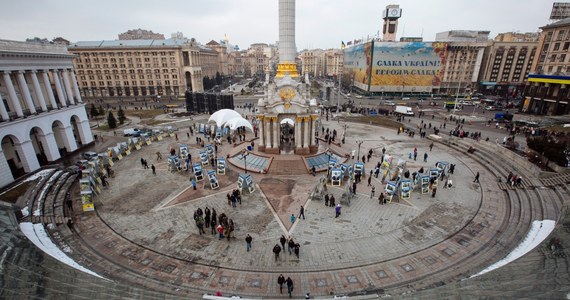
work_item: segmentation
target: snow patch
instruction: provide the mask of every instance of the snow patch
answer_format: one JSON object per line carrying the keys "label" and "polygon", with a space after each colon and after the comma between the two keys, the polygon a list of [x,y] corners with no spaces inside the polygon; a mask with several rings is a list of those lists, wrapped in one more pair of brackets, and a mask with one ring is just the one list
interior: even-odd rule
{"label": "snow patch", "polygon": [[25,217],[29,216],[30,213],[29,212],[28,206],[25,206],[25,207],[21,209],[21,214],[22,212],[23,217]]}
{"label": "snow patch", "polygon": [[60,170],[56,172],[55,172],[53,176],[49,178],[48,182],[45,184],[38,198],[37,205],[37,206],[33,213],[34,216],[41,216],[42,201],[49,188],[51,188],[51,184],[57,179],[59,175],[59,174],[63,172]]}
{"label": "snow patch", "polygon": [[52,242],[44,228],[42,224],[33,224],[29,222],[20,223],[20,228],[30,241],[32,242],[45,253],[49,255],[63,263],[69,266],[78,270],[103,279],[107,279],[90,270],[82,266],[77,263],[63,252]]}
{"label": "snow patch", "polygon": [[491,271],[499,268],[521,257],[532,250],[548,237],[548,236],[553,230],[555,226],[555,221],[551,220],[545,220],[541,221],[533,221],[530,229],[522,243],[518,245],[515,249],[504,258],[469,278],[473,278],[484,274]]}
{"label": "snow patch", "polygon": [[4,191],[5,192],[0,193],[0,196],[17,187],[26,182],[28,182],[37,179],[37,178],[47,176],[50,172],[54,170],[55,169],[44,169],[46,170],[42,170],[23,180],[8,190]]}

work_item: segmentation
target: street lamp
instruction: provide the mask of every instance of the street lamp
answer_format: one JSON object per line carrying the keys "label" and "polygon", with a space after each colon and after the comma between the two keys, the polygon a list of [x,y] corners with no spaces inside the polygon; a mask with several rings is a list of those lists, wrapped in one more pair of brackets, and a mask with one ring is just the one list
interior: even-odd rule
{"label": "street lamp", "polygon": [[242,156],[244,160],[244,166],[245,172],[247,175],[247,161],[246,159],[249,154],[249,152],[248,152],[244,149],[242,152]]}
{"label": "street lamp", "polygon": [[361,144],[365,141],[357,141],[358,147],[357,162],[359,161],[360,157],[360,150]]}
{"label": "street lamp", "polygon": [[456,94],[454,105],[453,114],[454,115],[456,114],[458,98],[462,81],[463,75],[461,71],[462,71],[462,64],[465,59],[465,57],[463,53],[462,55],[459,59],[460,67],[459,81]]}
{"label": "street lamp", "polygon": [[328,157],[327,166],[327,179],[330,175],[331,168],[330,164],[331,156],[332,154],[330,150],[327,150]]}

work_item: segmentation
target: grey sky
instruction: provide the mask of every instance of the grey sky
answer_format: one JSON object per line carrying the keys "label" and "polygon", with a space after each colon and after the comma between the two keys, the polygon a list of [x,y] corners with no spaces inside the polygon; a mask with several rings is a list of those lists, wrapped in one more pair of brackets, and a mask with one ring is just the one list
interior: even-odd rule
{"label": "grey sky", "polygon": [[[141,28],[164,34],[168,38],[172,32],[182,31],[186,37],[193,37],[204,44],[213,39],[219,42],[226,33],[231,43],[243,49],[256,42],[272,43],[278,40],[278,0],[167,0],[163,1],[75,0],[3,0],[0,11],[0,39],[23,40],[30,37],[52,38],[60,36],[73,42],[83,40],[115,40],[118,34],[131,29]],[[341,42],[373,36],[381,29],[381,13],[387,4],[399,4],[403,11],[397,36],[423,36],[426,41],[433,41],[437,32],[455,29],[476,30],[490,30],[492,39],[497,33],[512,31],[537,31],[539,26],[547,25],[553,1],[537,0],[401,0],[397,1],[379,0],[296,0],[296,44],[298,50],[309,48],[338,48]]]}

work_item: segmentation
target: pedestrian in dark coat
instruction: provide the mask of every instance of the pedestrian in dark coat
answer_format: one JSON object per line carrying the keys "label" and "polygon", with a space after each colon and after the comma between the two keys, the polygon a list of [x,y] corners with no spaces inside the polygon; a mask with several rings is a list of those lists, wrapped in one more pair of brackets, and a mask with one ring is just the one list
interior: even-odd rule
{"label": "pedestrian in dark coat", "polygon": [[277,280],[278,285],[279,284],[280,292],[282,295],[283,284],[285,284],[285,277],[281,274],[280,274]]}
{"label": "pedestrian in dark coat", "polygon": [[248,251],[249,252],[251,248],[252,238],[248,233],[245,239],[246,243],[246,251]]}
{"label": "pedestrian in dark coat", "polygon": [[292,296],[292,292],[294,288],[294,285],[292,280],[289,276],[286,280],[286,282],[288,290],[289,298],[293,297]]}
{"label": "pedestrian in dark coat", "polygon": [[295,245],[295,243],[291,237],[288,242],[288,251],[290,255],[291,255]]}
{"label": "pedestrian in dark coat", "polygon": [[277,244],[276,244],[273,249],[273,253],[275,254],[275,260],[278,260],[279,256],[279,254],[281,251],[281,247]]}
{"label": "pedestrian in dark coat", "polygon": [[287,241],[286,237],[283,235],[282,235],[280,239],[280,242],[283,249],[285,249],[285,244]]}

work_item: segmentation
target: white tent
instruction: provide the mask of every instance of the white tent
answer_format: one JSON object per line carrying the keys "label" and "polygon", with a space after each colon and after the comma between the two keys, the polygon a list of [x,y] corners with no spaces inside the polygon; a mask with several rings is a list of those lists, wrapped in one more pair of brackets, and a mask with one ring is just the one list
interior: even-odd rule
{"label": "white tent", "polygon": [[241,118],[241,115],[237,112],[233,110],[229,109],[222,109],[213,113],[208,120],[208,122],[213,121],[215,122],[218,127],[222,127],[225,123],[234,118]]}
{"label": "white tent", "polygon": [[247,128],[252,132],[253,132],[253,128],[250,122],[245,119],[241,117],[236,117],[226,122],[224,126],[227,127],[228,127],[232,130],[234,130],[238,128],[243,126]]}

